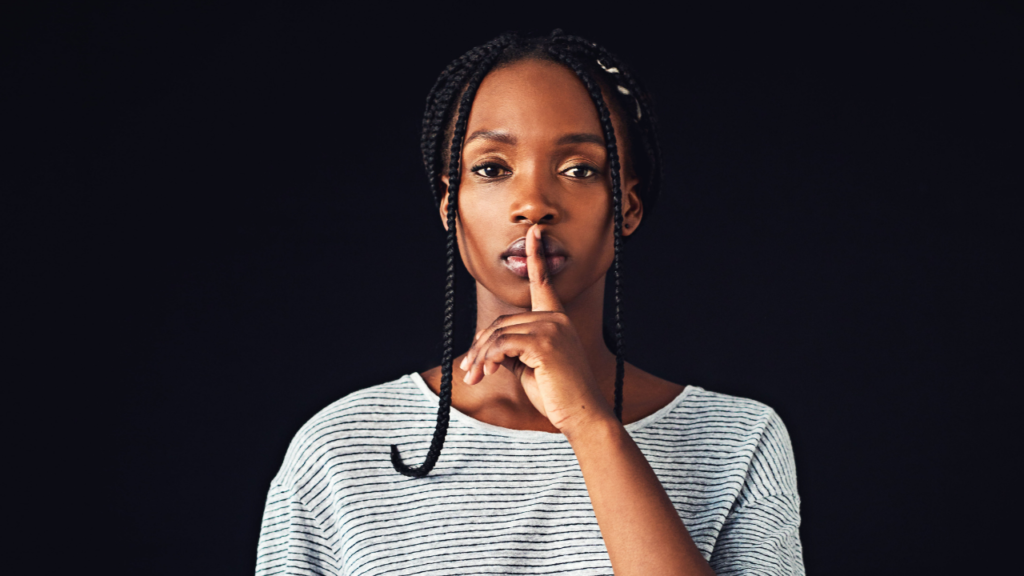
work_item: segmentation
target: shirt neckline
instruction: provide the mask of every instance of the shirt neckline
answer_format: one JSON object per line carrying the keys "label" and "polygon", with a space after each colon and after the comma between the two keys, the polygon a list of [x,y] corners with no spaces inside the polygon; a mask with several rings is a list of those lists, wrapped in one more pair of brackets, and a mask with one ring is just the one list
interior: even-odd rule
{"label": "shirt neckline", "polygon": [[[493,433],[518,438],[548,440],[565,439],[564,433],[556,432],[512,429],[491,424],[478,420],[451,407],[450,410],[453,417],[467,425]],[[623,427],[631,433],[651,425],[665,417],[681,404],[695,387],[687,384],[683,389],[674,399],[657,411],[639,420],[627,424]],[[416,385],[433,406],[437,405],[439,398],[429,387],[418,372],[412,372],[405,377]]]}

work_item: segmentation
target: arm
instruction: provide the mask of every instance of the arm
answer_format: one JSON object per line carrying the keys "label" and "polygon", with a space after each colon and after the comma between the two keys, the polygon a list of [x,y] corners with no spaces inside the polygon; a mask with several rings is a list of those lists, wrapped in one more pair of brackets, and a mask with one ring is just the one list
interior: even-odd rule
{"label": "arm", "polygon": [[648,462],[623,426],[613,416],[610,420],[605,417],[579,423],[563,430],[576,453],[601,532],[616,575],[715,575],[713,570],[694,543],[668,496]]}

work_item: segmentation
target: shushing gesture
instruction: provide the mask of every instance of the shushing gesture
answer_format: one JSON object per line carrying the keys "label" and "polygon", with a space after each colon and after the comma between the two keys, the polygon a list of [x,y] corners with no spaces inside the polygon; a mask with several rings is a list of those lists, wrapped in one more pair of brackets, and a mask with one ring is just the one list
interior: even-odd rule
{"label": "shushing gesture", "polygon": [[564,433],[592,419],[615,417],[598,386],[578,335],[552,285],[545,262],[540,226],[532,225],[526,235],[526,256],[532,308],[530,312],[500,316],[487,328],[478,332],[460,367],[466,371],[465,382],[471,386],[503,367],[511,371],[519,380],[532,404],[557,428]]}

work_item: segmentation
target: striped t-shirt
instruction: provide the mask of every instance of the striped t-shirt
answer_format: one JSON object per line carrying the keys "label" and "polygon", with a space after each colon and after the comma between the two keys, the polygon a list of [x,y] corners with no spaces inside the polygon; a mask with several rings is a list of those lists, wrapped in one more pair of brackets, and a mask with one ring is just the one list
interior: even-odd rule
{"label": "striped t-shirt", "polygon": [[[438,398],[417,373],[346,395],[317,414],[298,431],[269,490],[259,544],[256,574],[433,575],[500,574],[612,575],[612,568],[575,454],[564,434],[509,429],[484,423],[452,409],[450,426],[440,458],[429,476],[411,479],[393,470],[389,445],[397,443],[406,462],[416,466],[425,457],[436,422]],[[760,402],[686,386],[674,400],[655,413],[625,426],[651,465],[700,551],[718,574],[803,574],[798,492],[791,444],[786,428],[776,412]]]}

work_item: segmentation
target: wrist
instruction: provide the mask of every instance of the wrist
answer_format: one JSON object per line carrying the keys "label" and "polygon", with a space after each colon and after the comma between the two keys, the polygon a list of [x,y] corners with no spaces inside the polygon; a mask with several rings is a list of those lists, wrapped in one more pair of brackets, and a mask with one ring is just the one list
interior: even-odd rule
{"label": "wrist", "polygon": [[605,438],[609,432],[616,432],[623,427],[613,413],[606,411],[595,410],[580,413],[560,427],[560,431],[565,435],[571,444],[581,439],[600,438]]}

